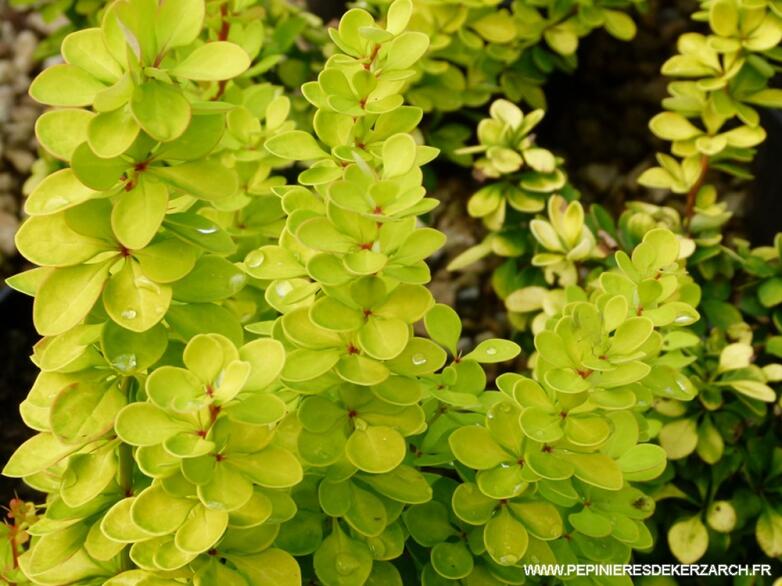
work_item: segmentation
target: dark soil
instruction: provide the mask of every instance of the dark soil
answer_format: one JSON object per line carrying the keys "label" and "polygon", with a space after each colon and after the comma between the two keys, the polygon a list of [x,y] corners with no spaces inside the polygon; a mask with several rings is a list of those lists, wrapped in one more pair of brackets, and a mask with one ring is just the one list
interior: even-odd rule
{"label": "dark soil", "polygon": [[[0,461],[3,465],[19,445],[34,433],[23,424],[19,414],[18,405],[25,397],[37,374],[37,370],[29,359],[33,345],[39,338],[32,325],[32,307],[31,298],[7,289],[0,293],[0,323],[2,323],[3,349],[0,353],[0,403],[3,407],[0,413]],[[6,503],[17,493],[21,496],[28,496],[32,494],[31,490],[19,481],[0,476],[0,504]]]}

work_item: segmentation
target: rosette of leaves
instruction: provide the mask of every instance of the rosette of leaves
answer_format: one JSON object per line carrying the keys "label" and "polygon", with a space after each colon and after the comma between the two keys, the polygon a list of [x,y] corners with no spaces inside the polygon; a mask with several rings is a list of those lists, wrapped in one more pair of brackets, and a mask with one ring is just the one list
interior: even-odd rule
{"label": "rosette of leaves", "polygon": [[480,121],[478,128],[479,145],[462,149],[461,153],[481,153],[475,163],[475,173],[482,181],[485,177],[496,179],[473,194],[468,203],[468,213],[474,217],[480,217],[490,232],[480,243],[462,252],[448,264],[450,270],[463,269],[492,253],[509,258],[494,272],[493,281],[495,289],[502,298],[525,285],[544,285],[543,280],[536,284],[534,277],[540,272],[521,269],[522,261],[531,251],[535,243],[530,230],[530,215],[545,210],[547,198],[556,192],[562,192],[571,200],[579,195],[567,182],[567,178],[561,168],[562,161],[549,151],[536,145],[531,132],[543,117],[543,110],[536,110],[526,115],[515,105],[505,100],[497,100],[490,107],[491,118]]}
{"label": "rosette of leaves", "polygon": [[[514,326],[523,331],[529,324],[535,334],[543,328],[546,320],[560,312],[568,295],[567,288],[578,283],[593,265],[600,265],[606,256],[604,246],[598,242],[586,220],[582,205],[577,201],[568,202],[560,195],[553,195],[547,200],[548,221],[537,217],[529,222],[530,232],[541,250],[530,259],[531,265],[543,271],[532,278],[523,274],[515,280],[501,269],[494,280],[499,293],[506,292],[510,284],[522,285],[505,294],[505,305],[511,314]],[[555,284],[560,288],[548,288]]]}
{"label": "rosette of leaves", "polygon": [[686,221],[691,223],[695,207],[696,197],[710,167],[743,178],[752,177],[746,167],[753,157],[755,147],[765,139],[766,134],[761,125],[757,107],[781,107],[782,102],[779,90],[768,87],[780,60],[776,49],[782,37],[782,21],[773,4],[743,2],[736,0],[716,0],[702,3],[702,9],[694,15],[695,20],[708,21],[710,34],[686,33],[679,38],[678,53],[663,64],[662,73],[676,79],[669,84],[669,96],[663,103],[666,111],[650,120],[650,128],[658,137],[671,142],[671,155],[661,153],[657,155],[659,165],[644,172],[638,180],[644,185],[668,189],[687,196]]}
{"label": "rosette of leaves", "polygon": [[490,107],[490,118],[481,120],[476,131],[480,145],[459,150],[458,154],[481,154],[474,162],[475,173],[481,178],[501,179],[482,189],[472,196],[468,203],[468,212],[471,216],[482,218],[485,225],[492,230],[499,230],[505,221],[507,204],[519,212],[532,213],[543,210],[546,196],[563,188],[567,180],[561,168],[562,160],[558,159],[549,151],[536,145],[532,131],[543,118],[544,112],[539,109],[524,115],[516,105],[506,100],[496,100]]}
{"label": "rosette of leaves", "polygon": [[547,282],[553,283],[556,278],[560,285],[566,286],[578,283],[578,263],[593,258],[601,258],[605,254],[597,245],[596,240],[590,228],[585,225],[583,206],[577,201],[567,202],[562,196],[554,195],[549,198],[547,207],[549,220],[537,219],[530,220],[529,228],[543,250],[532,257],[532,265],[543,267]]}

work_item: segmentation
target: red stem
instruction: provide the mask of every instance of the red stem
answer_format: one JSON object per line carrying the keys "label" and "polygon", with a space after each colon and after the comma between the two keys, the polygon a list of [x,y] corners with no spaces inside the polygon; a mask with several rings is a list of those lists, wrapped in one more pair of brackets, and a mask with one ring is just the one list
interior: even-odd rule
{"label": "red stem", "polygon": [[[228,4],[226,3],[220,7],[221,21],[222,19],[221,27],[218,33],[217,41],[226,41],[230,31],[230,23],[227,18],[228,16]],[[228,80],[220,80],[218,83],[218,90],[216,94],[212,99],[213,101],[217,101],[221,99],[226,89]]]}

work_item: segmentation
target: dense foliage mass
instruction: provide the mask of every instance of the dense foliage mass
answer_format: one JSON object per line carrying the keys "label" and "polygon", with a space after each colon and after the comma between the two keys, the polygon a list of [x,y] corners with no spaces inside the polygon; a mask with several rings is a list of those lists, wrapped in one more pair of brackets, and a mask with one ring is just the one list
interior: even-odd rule
{"label": "dense foliage mass", "polygon": [[[121,0],[45,5],[52,14],[65,8],[72,20],[61,46],[63,62],[44,69],[29,89],[34,99],[51,107],[36,123],[43,158],[31,186],[16,247],[35,267],[8,280],[12,287],[34,297],[34,323],[42,337],[31,357],[41,371],[20,412],[34,432],[3,468],[47,496],[39,507],[15,499],[0,538],[0,577],[15,584],[361,586],[522,584],[528,563],[627,563],[633,556],[666,549],[685,564],[709,555],[746,561],[757,545],[770,558],[782,556],[782,466],[775,385],[782,377],[782,235],[772,248],[722,236],[731,215],[706,173],[717,170],[743,178],[764,133],[757,107],[782,107],[782,91],[768,87],[782,60],[780,3],[757,0],[704,0],[694,19],[708,23],[709,34],[685,33],[664,69],[671,94],[649,128],[672,146],[639,181],[684,196],[684,210],[632,201],[616,219],[600,204],[582,205],[560,158],[538,142],[534,130],[545,114],[544,81],[552,71],[574,69],[579,38],[600,27],[623,41],[634,37],[636,1],[475,0],[468,2],[370,1],[346,12],[328,34],[316,18],[281,1]],[[459,271],[490,255],[504,256],[492,279],[514,326],[514,341],[491,338],[465,348],[458,313],[432,298],[427,260],[445,244],[445,234],[425,224],[439,201],[427,196],[425,167],[441,153],[483,182],[466,207],[488,229],[485,239],[450,262]],[[477,128],[423,121],[464,108],[480,113]],[[496,381],[486,375],[487,364],[506,364]],[[506,366],[527,349],[522,371]]]}

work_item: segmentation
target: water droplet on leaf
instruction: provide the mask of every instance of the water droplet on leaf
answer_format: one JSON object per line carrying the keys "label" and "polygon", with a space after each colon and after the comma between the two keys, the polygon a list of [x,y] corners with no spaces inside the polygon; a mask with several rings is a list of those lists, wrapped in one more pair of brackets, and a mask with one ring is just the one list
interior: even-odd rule
{"label": "water droplet on leaf", "polygon": [[55,196],[46,200],[43,206],[44,211],[51,211],[56,210],[70,203],[70,200],[64,197],[60,196]]}
{"label": "water droplet on leaf", "polygon": [[290,282],[286,281],[281,281],[276,284],[275,289],[276,294],[281,298],[285,297],[294,289]]}
{"label": "water droplet on leaf", "polygon": [[338,573],[345,576],[349,575],[359,568],[360,562],[353,555],[346,553],[337,553],[335,560],[335,565]]}
{"label": "water droplet on leaf", "polygon": [[136,368],[137,364],[137,357],[133,354],[121,354],[112,361],[112,365],[118,370],[123,372],[127,372],[132,370]]}
{"label": "water droplet on leaf", "polygon": [[246,281],[246,278],[244,274],[234,274],[229,280],[229,285],[232,291],[239,291],[244,285]]}
{"label": "water droplet on leaf", "polygon": [[426,357],[422,354],[421,353],[417,353],[412,356],[412,361],[413,365],[418,366],[424,365],[427,361]]}
{"label": "water droplet on leaf", "polygon": [[499,560],[498,560],[500,564],[509,566],[514,565],[518,562],[518,557],[514,555],[506,554],[507,555],[500,556]]}
{"label": "water droplet on leaf", "polygon": [[155,283],[146,277],[142,275],[135,278],[134,283],[137,288],[144,289],[157,293],[161,292],[160,291],[160,287]]}
{"label": "water droplet on leaf", "polygon": [[248,254],[245,260],[245,264],[250,268],[258,268],[263,264],[265,260],[265,256],[263,252],[259,251],[253,251]]}
{"label": "water droplet on leaf", "polygon": [[198,233],[205,235],[216,233],[218,229],[217,226],[214,225],[206,227],[196,229]]}
{"label": "water droplet on leaf", "polygon": [[128,320],[132,320],[136,318],[137,317],[137,313],[134,309],[130,308],[128,308],[121,312],[121,317]]}

